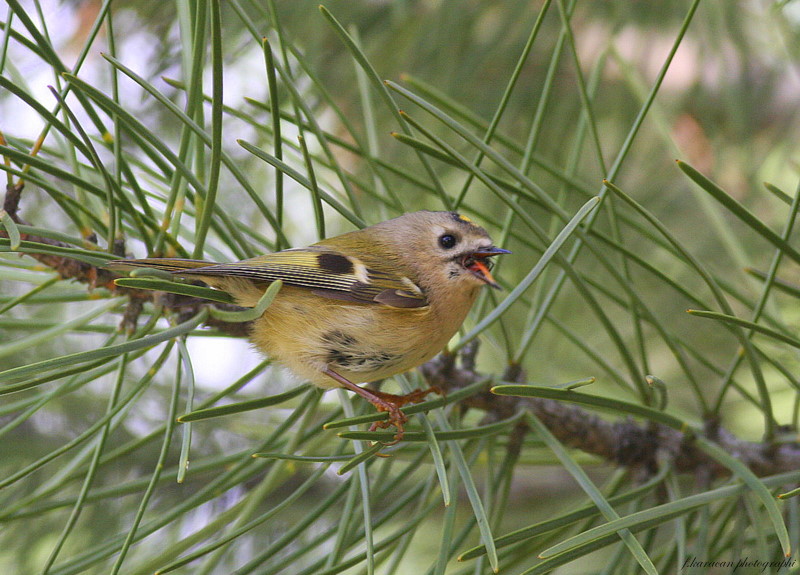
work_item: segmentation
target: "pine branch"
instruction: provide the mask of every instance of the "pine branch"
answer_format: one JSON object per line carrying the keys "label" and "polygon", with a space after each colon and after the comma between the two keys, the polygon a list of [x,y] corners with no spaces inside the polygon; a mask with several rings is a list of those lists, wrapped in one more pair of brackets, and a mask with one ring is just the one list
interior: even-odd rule
{"label": "pine branch", "polygon": [[[89,285],[93,288],[101,286],[114,290],[113,279],[118,276],[107,270],[71,258],[49,254],[42,254],[30,253],[29,255],[44,265],[54,270],[64,279],[72,279]],[[23,225],[29,224],[18,215],[24,182],[13,185],[7,185],[6,194],[3,204],[3,209],[16,224]],[[63,247],[74,247],[63,242],[49,238],[25,233],[20,233],[21,240],[52,246]],[[0,237],[8,238],[8,233],[0,228]],[[114,247],[124,253],[124,245]],[[95,238],[87,238],[90,242]]]}
{"label": "pine branch", "polygon": [[[549,399],[493,395],[488,391],[465,401],[466,406],[485,411],[489,419],[505,419],[522,409],[528,410],[537,416],[558,439],[566,445],[597,456],[615,464],[648,474],[655,473],[660,463],[667,460],[676,471],[683,473],[702,473],[714,478],[730,475],[730,471],[695,446],[691,434],[685,434],[665,425],[651,422],[640,424],[630,419],[609,422],[580,407]],[[798,469],[800,465],[800,444],[755,442],[741,440],[717,422],[708,420],[704,435],[742,462],[758,476],[765,476]],[[461,367],[457,367],[454,356],[442,354],[421,367],[427,382],[452,392],[486,378],[487,376],[474,370],[474,356],[478,347],[465,348]],[[513,369],[504,375],[504,380],[520,383],[524,381],[524,372]]]}
{"label": "pine branch", "polygon": [[[729,475],[730,471],[694,446],[691,436],[664,425],[651,422],[640,424],[629,419],[613,422],[606,421],[580,407],[550,399],[498,396],[487,391],[466,401],[464,406],[484,410],[490,420],[507,418],[521,409],[528,410],[537,416],[559,440],[566,445],[597,456],[615,464],[648,474],[654,474],[665,457],[678,472],[707,474],[713,478]],[[42,263],[50,267],[66,279],[73,279],[94,286],[100,285],[129,296],[132,301],[123,319],[122,326],[134,326],[145,301],[155,301],[175,313],[194,315],[201,306],[210,304],[197,299],[146,290],[124,288],[114,285],[115,273],[66,257],[37,254],[30,254]],[[800,468],[800,443],[784,443],[748,442],[738,438],[715,421],[706,421],[705,435],[746,465],[757,475],[766,476]],[[440,354],[420,369],[431,385],[454,391],[486,378],[474,368],[477,345],[469,345],[462,351],[460,368],[451,354]],[[18,215],[22,185],[8,187],[3,207],[16,223],[25,223]],[[249,323],[229,323],[210,317],[206,324],[230,335],[241,337],[249,335]],[[512,366],[503,377],[504,381],[524,382],[524,372]],[[51,239],[26,235],[26,240],[52,245],[67,245]],[[226,308],[236,307],[214,304]]]}
{"label": "pine branch", "polygon": [[[130,297],[130,302],[121,322],[121,329],[133,333],[145,302],[153,302],[178,315],[180,319],[195,316],[202,306],[212,305],[204,300],[150,290],[129,288],[116,285],[114,281],[121,275],[106,269],[68,257],[48,254],[29,253],[28,255],[55,271],[63,279],[69,279],[88,284],[91,290],[101,286],[112,292]],[[18,215],[24,182],[7,186],[3,205],[3,209],[15,223],[22,225],[30,225]],[[231,336],[246,337],[250,332],[250,322],[228,323],[210,316],[204,324]],[[58,247],[74,247],[66,243],[49,238],[22,233],[21,240]],[[242,310],[239,306],[218,303],[213,306],[223,310]],[[117,255],[124,257],[124,245],[121,241],[114,250]],[[0,237],[8,237],[8,233],[0,228]]]}

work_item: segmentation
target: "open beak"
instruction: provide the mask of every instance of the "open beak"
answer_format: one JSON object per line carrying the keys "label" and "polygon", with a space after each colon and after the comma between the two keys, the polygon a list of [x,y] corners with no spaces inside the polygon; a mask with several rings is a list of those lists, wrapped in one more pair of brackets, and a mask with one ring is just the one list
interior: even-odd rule
{"label": "open beak", "polygon": [[492,266],[492,262],[486,258],[498,255],[511,253],[510,251],[492,246],[487,248],[474,252],[464,258],[463,264],[466,269],[476,277],[490,286],[496,289],[501,289],[500,285],[496,282],[490,272]]}

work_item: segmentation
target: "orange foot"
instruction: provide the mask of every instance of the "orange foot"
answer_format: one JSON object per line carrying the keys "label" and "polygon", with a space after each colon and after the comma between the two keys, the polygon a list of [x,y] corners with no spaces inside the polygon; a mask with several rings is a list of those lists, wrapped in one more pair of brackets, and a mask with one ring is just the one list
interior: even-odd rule
{"label": "orange foot", "polygon": [[374,422],[371,426],[370,431],[391,427],[395,427],[397,431],[392,442],[385,445],[393,445],[402,440],[404,433],[404,424],[408,421],[408,417],[400,408],[408,404],[419,403],[423,401],[425,396],[430,393],[442,393],[441,389],[435,386],[426,389],[422,389],[403,395],[397,395],[371,390],[358,386],[329,368],[322,371],[345,388],[358,394],[371,403],[380,412],[386,412],[389,416],[387,420]]}
{"label": "orange foot", "polygon": [[407,422],[408,418],[400,408],[406,405],[422,402],[429,393],[433,393],[442,394],[441,389],[435,386],[425,389],[420,389],[404,395],[398,395],[377,391],[358,388],[372,396],[362,395],[374,405],[379,412],[387,412],[389,416],[388,420],[377,421],[372,424],[369,430],[374,431],[394,426],[397,431],[391,443],[385,445],[393,445],[402,440],[404,433],[404,424]]}

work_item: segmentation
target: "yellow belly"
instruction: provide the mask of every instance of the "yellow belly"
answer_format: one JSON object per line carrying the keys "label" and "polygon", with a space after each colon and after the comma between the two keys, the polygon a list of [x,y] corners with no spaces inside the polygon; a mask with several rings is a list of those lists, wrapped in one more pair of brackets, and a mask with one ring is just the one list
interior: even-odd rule
{"label": "yellow belly", "polygon": [[429,307],[413,309],[400,309],[382,305],[362,304],[350,304],[317,296],[304,289],[284,286],[264,315],[254,323],[251,337],[256,346],[272,358],[286,366],[297,375],[321,387],[339,387],[335,381],[322,373],[323,369],[330,368],[354,383],[366,383],[407,371],[425,362],[444,348],[463,320],[459,317],[455,326],[443,326]]}

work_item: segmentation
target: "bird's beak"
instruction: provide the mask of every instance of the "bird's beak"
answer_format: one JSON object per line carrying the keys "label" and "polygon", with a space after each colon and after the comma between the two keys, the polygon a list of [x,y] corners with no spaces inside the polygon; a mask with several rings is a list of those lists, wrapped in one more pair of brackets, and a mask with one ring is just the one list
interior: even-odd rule
{"label": "bird's beak", "polygon": [[501,289],[500,285],[496,282],[490,272],[491,263],[487,258],[498,255],[512,253],[508,250],[492,246],[472,253],[464,261],[465,268],[476,277],[490,286],[496,289]]}

